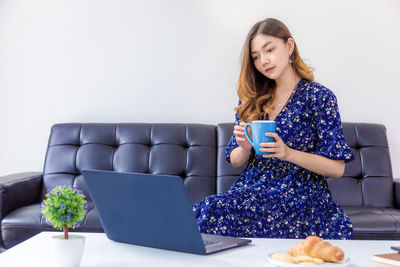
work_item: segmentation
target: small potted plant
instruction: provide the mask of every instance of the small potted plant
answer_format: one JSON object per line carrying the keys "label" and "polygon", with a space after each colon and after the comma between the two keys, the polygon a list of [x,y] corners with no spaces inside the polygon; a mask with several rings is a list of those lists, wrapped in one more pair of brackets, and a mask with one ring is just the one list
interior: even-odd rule
{"label": "small potted plant", "polygon": [[63,230],[64,234],[52,236],[52,240],[53,254],[55,262],[59,266],[79,266],[82,257],[85,241],[85,237],[80,235],[69,235],[68,228],[74,229],[79,226],[87,211],[87,202],[85,199],[85,195],[76,187],[57,186],[51,190],[47,190],[46,199],[41,203],[42,207],[42,213],[46,219],[46,223],[59,230]]}

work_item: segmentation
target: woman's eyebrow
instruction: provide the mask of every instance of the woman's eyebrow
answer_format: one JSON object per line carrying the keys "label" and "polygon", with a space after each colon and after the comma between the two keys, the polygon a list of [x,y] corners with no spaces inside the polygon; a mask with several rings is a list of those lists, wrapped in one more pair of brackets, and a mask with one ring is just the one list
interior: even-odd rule
{"label": "woman's eyebrow", "polygon": [[[268,44],[272,43],[272,41],[271,41],[267,42],[267,43],[263,45],[261,49],[265,48]],[[253,51],[253,52],[250,53],[253,54],[257,53],[257,51]]]}

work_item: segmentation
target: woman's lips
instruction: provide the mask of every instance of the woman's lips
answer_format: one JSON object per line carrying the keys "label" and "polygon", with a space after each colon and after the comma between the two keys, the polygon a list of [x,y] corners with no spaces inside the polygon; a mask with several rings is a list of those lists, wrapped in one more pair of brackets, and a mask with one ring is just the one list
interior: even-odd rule
{"label": "woman's lips", "polygon": [[267,69],[264,71],[268,72],[272,71],[275,67],[272,67]]}

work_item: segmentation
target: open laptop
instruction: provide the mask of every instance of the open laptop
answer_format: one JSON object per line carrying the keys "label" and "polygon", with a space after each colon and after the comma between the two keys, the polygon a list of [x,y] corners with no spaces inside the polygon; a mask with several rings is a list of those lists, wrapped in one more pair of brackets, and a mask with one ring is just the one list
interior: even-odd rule
{"label": "open laptop", "polygon": [[82,173],[106,234],[109,239],[120,242],[171,250],[199,254],[208,254],[223,250],[248,244],[252,240],[205,234],[201,234],[197,225],[196,220],[181,177],[177,176],[136,173],[125,173],[109,171],[85,170]]}

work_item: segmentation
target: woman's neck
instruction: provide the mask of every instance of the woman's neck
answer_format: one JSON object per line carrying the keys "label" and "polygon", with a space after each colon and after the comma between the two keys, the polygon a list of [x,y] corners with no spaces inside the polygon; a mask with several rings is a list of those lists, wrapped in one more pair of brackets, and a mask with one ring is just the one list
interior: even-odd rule
{"label": "woman's neck", "polygon": [[285,94],[288,92],[293,90],[301,79],[301,77],[295,73],[294,69],[289,65],[283,73],[275,80],[276,84],[276,91],[274,91],[278,94]]}

